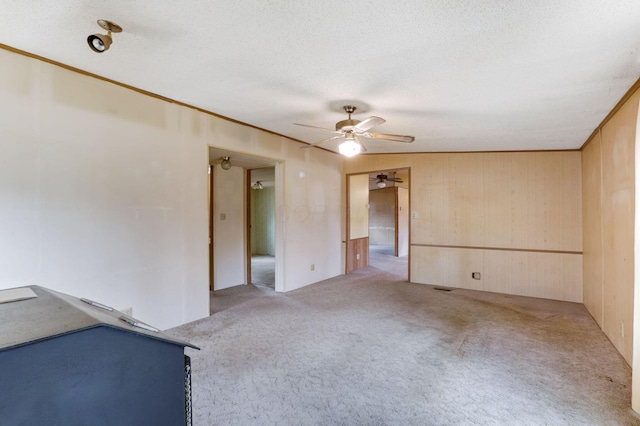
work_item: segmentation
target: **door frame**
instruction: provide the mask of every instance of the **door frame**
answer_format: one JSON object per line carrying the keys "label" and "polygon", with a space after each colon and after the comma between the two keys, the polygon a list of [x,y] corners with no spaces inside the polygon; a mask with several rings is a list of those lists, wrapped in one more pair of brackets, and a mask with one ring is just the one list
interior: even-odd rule
{"label": "door frame", "polygon": [[[285,164],[284,160],[228,149],[224,147],[209,144],[208,163],[212,166],[210,179],[209,222],[211,241],[209,253],[209,286],[213,292],[215,288],[215,239],[216,235],[214,219],[215,191],[213,169],[216,165],[215,160],[211,158],[211,149],[217,150],[214,156],[227,155],[231,157],[237,156],[251,157],[259,162],[263,161],[263,166],[253,166],[252,169],[266,167],[275,167],[275,173],[275,272],[275,292],[286,292],[286,283],[284,275],[285,234],[284,233],[285,215],[284,190]],[[250,275],[247,277],[247,259],[244,255],[243,273],[245,286],[249,283]],[[247,251],[247,238],[251,236],[245,227],[245,235],[242,236],[245,254]],[[246,214],[246,200],[247,194],[244,194],[243,214]],[[248,174],[243,173],[243,180]],[[243,167],[246,173],[249,168]],[[248,184],[242,186],[248,188]],[[246,188],[245,192],[250,192]]]}
{"label": "door frame", "polygon": [[408,270],[407,272],[408,282],[411,282],[411,248],[412,244],[411,235],[411,204],[412,200],[411,191],[412,180],[411,175],[411,166],[399,166],[394,168],[347,173],[345,179],[346,191],[346,199],[345,240],[345,274],[349,274],[350,251],[349,249],[351,216],[350,211],[350,176],[366,174],[369,175],[373,173],[383,173],[391,171],[397,172],[406,170],[408,175],[408,206],[409,210],[408,233],[408,244],[409,248],[408,253]]}

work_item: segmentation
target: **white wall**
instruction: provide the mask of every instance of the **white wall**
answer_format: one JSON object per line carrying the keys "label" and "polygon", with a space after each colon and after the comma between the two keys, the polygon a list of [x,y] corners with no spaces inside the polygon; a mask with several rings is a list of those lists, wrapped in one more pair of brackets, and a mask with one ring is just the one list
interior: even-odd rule
{"label": "white wall", "polygon": [[214,291],[246,283],[246,273],[247,267],[246,263],[245,236],[246,223],[245,218],[244,169],[240,167],[232,167],[228,170],[224,170],[217,164],[213,167],[214,177],[214,235],[213,233],[215,263],[214,274]]}
{"label": "white wall", "polygon": [[[317,149],[301,150],[290,140],[142,94],[18,54],[0,49],[0,289],[35,284],[79,296],[91,298],[118,308],[133,307],[134,316],[164,329],[208,316],[208,241],[207,184],[208,144],[284,161],[284,191],[279,220],[284,230],[284,290],[291,290],[341,273],[341,245],[340,199],[342,163],[339,156]],[[315,271],[309,271],[309,263],[315,263]]]}

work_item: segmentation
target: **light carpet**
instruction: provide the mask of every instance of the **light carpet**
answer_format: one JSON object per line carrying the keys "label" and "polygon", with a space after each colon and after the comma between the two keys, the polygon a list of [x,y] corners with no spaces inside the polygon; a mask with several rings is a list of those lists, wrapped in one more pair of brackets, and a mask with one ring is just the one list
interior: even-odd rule
{"label": "light carpet", "polygon": [[401,278],[405,281],[408,279],[408,256],[396,257],[395,254],[395,246],[391,245],[369,245],[369,264],[374,267],[383,271],[391,273]]}
{"label": "light carpet", "polygon": [[266,255],[253,255],[251,258],[251,280],[253,284],[260,286],[265,286],[274,289],[275,287],[275,257]]}
{"label": "light carpet", "polygon": [[276,293],[265,287],[241,286],[217,292],[211,298],[212,316],[168,331],[172,335],[201,347],[202,351],[186,350],[192,358],[194,425],[640,425],[640,420],[630,409],[631,370],[580,304],[461,290],[440,291],[431,286],[402,282],[397,276],[368,267],[349,275],[341,276],[285,294]]}

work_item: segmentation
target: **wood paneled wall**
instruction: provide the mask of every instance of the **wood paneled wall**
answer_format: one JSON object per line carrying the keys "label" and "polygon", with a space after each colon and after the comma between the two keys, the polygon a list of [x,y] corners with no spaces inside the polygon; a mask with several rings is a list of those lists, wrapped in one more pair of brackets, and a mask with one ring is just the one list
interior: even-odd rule
{"label": "wood paneled wall", "polygon": [[369,243],[372,245],[395,245],[396,233],[396,188],[392,187],[373,190],[369,192]]}
{"label": "wood paneled wall", "polygon": [[350,181],[349,186],[349,208],[350,212],[349,219],[349,239],[355,239],[368,237],[369,233],[369,211],[368,207],[369,201],[369,179],[368,175],[357,175],[349,176]]}
{"label": "wood paneled wall", "polygon": [[409,253],[409,189],[402,187],[396,187],[397,205],[397,239],[396,246],[397,256],[407,256]]}
{"label": "wood paneled wall", "polygon": [[634,270],[635,160],[636,130],[640,92],[636,91],[606,123],[594,135],[582,151],[583,181],[584,239],[584,302],[586,307],[627,362],[631,364],[633,352],[634,280]]}
{"label": "wood paneled wall", "polygon": [[598,324],[602,327],[603,293],[602,270],[603,266],[602,239],[602,212],[601,205],[602,201],[601,192],[602,185],[601,150],[601,140],[599,131],[589,142],[582,151],[583,206],[583,289],[585,306]]}
{"label": "wood paneled wall", "polygon": [[347,258],[346,273],[348,274],[356,270],[369,265],[369,252],[368,248],[369,244],[369,238],[359,238],[359,239],[348,240],[347,248],[349,255]]}
{"label": "wood paneled wall", "polygon": [[[468,153],[449,153],[374,155],[358,156],[345,162],[346,173],[411,168],[411,278],[413,282],[450,286],[582,302],[582,210],[581,153],[576,151],[556,152]],[[472,280],[472,272],[481,272],[481,280]]]}

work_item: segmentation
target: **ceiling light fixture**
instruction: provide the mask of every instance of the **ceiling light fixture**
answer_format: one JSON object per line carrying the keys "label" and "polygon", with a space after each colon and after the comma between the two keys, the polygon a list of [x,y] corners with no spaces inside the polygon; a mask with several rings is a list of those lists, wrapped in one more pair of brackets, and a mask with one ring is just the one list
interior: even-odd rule
{"label": "ceiling light fixture", "polygon": [[263,184],[260,181],[256,181],[252,186],[253,189],[256,190],[260,190],[264,188]]}
{"label": "ceiling light fixture", "polygon": [[112,22],[105,20],[101,19],[97,21],[99,26],[107,31],[107,35],[101,34],[92,34],[87,38],[87,42],[90,48],[95,52],[100,53],[104,52],[109,49],[109,48],[112,43],[112,33],[118,33],[122,32],[122,27]]}
{"label": "ceiling light fixture", "polygon": [[385,188],[386,186],[386,184],[382,179],[378,181],[376,185],[379,188]]}
{"label": "ceiling light fixture", "polygon": [[357,141],[352,133],[347,133],[345,136],[345,141],[339,145],[338,149],[341,154],[347,157],[352,157],[359,154],[361,151],[361,145]]}
{"label": "ceiling light fixture", "polygon": [[220,165],[223,170],[229,170],[232,166],[230,162],[230,157],[228,156],[224,156],[222,161],[221,161]]}

